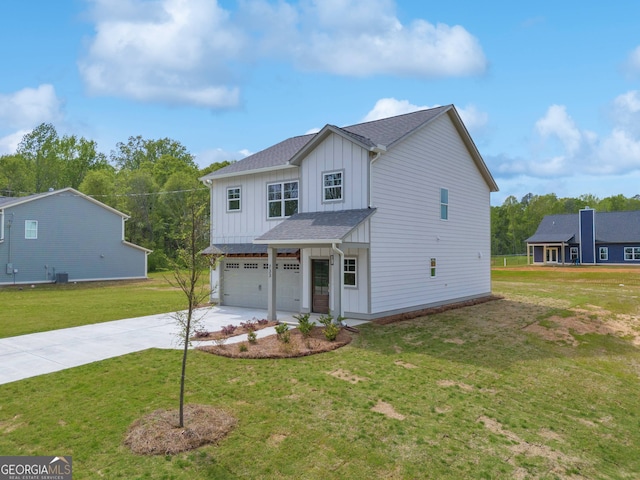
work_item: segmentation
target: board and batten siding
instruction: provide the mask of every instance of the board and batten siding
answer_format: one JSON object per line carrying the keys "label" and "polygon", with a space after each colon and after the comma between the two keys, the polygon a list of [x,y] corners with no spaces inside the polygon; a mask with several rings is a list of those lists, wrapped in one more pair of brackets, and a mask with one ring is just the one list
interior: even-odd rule
{"label": "board and batten siding", "polygon": [[[213,182],[211,192],[211,244],[228,243],[252,243],[255,238],[263,234],[281,222],[284,218],[272,219],[267,219],[267,184],[284,181],[299,180],[299,172],[298,167],[289,168],[261,174],[245,175],[228,178],[218,179]],[[241,187],[241,211],[227,212],[227,191],[228,187]],[[302,185],[299,183],[299,195],[302,195]],[[301,199],[299,198],[299,212],[301,207]]]}
{"label": "board and batten siding", "polygon": [[[301,189],[303,212],[336,211],[366,208],[368,200],[368,151],[339,135],[332,133],[302,160],[301,167]],[[343,200],[323,202],[323,174],[331,172],[343,172]]]}
{"label": "board and batten siding", "polygon": [[[16,283],[54,282],[56,273],[67,273],[69,281],[146,278],[146,252],[140,248],[123,242],[123,217],[87,199],[69,192],[45,197],[11,207],[5,211],[5,218],[10,217],[12,221],[11,229],[5,229],[5,240],[0,246],[0,256],[1,260],[0,283],[13,283],[13,276],[7,274],[6,264],[10,262],[18,271],[15,277]],[[25,239],[25,220],[34,220],[38,222],[37,239]]]}
{"label": "board and batten siding", "polygon": [[[489,294],[491,290],[490,279],[490,190],[448,116],[444,115],[384,154],[373,166],[373,206],[378,209],[371,219],[371,314],[405,310]],[[449,197],[448,220],[440,220],[440,188],[447,188]],[[430,277],[430,258],[437,258],[436,277]]]}

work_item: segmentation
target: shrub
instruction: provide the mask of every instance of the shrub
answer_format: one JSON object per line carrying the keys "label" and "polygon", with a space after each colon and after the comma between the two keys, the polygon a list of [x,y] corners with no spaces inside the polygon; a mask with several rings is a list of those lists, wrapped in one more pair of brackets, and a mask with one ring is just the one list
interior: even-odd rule
{"label": "shrub", "polygon": [[285,323],[280,323],[275,326],[275,328],[278,339],[284,343],[289,343],[290,339],[289,325]]}
{"label": "shrub", "polygon": [[310,320],[310,313],[303,313],[305,314],[294,315],[294,318],[298,320],[298,328],[305,339],[309,336],[315,324]]}
{"label": "shrub", "polygon": [[[340,331],[340,326],[334,322],[333,314],[329,313],[320,317],[319,320],[320,323],[326,327],[323,330],[326,339],[330,341],[335,341]],[[343,317],[338,317],[338,322],[344,319]]]}
{"label": "shrub", "polygon": [[232,335],[235,331],[237,327],[233,325],[229,325],[227,326],[223,326],[221,330],[222,334],[226,336]]}
{"label": "shrub", "polygon": [[247,338],[249,342],[255,344],[257,341],[257,335],[255,331],[249,331],[247,334]]}
{"label": "shrub", "polygon": [[323,331],[324,334],[326,339],[330,341],[335,341],[340,331],[340,327],[337,324],[333,323],[329,323],[331,324],[326,325]]}
{"label": "shrub", "polygon": [[264,326],[268,324],[269,322],[269,320],[265,319],[259,319],[261,320],[257,320],[257,322],[260,326]]}
{"label": "shrub", "polygon": [[248,346],[244,343],[240,343],[239,346],[239,350],[240,352],[244,352],[248,351]]}
{"label": "shrub", "polygon": [[241,322],[240,325],[243,328],[247,331],[254,331],[257,329],[256,322],[252,321],[247,321],[245,322]]}
{"label": "shrub", "polygon": [[195,330],[194,337],[197,338],[204,338],[208,337],[210,333],[208,331],[204,330],[197,330],[196,332]]}

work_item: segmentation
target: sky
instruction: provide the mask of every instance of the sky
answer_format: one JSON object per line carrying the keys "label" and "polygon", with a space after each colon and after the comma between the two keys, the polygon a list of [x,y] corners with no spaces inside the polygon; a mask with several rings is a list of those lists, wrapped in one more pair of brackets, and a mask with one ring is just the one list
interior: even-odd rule
{"label": "sky", "polygon": [[611,2],[557,1],[515,2],[511,1],[345,0],[88,0],[3,0],[0,4],[0,155],[14,153],[22,137],[41,123],[53,123],[59,135],[74,135],[98,142],[98,150],[108,155],[118,144],[139,135],[148,140],[170,138],[183,144],[201,167],[223,160],[238,160],[292,136],[313,132],[328,124],[344,126],[440,105],[454,104],[501,190],[492,194],[491,205],[501,205],[508,196],[555,194],[559,197],[640,195],[640,2],[625,0]]}

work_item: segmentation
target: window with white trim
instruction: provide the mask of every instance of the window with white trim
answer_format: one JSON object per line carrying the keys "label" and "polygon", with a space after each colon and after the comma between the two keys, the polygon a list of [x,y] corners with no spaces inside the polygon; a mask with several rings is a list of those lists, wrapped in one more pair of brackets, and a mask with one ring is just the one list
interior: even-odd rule
{"label": "window with white trim", "polygon": [[286,182],[267,184],[267,218],[277,218],[288,217],[298,212],[298,200],[299,196],[298,181]]}
{"label": "window with white trim", "polygon": [[348,287],[357,287],[357,258],[344,258],[344,285]]}
{"label": "window with white trim", "polygon": [[640,260],[640,247],[624,247],[624,260],[627,261],[636,261]]}
{"label": "window with white trim", "polygon": [[599,247],[599,260],[602,261],[608,261],[608,247]]}
{"label": "window with white trim", "polygon": [[338,201],[343,199],[343,173],[340,171],[336,172],[329,172],[323,174],[323,201]]}
{"label": "window with white trim", "polygon": [[448,220],[448,210],[449,202],[448,193],[448,189],[444,188],[440,188],[440,218],[443,220]]}
{"label": "window with white trim", "polygon": [[241,211],[241,187],[228,187],[227,190],[227,211],[231,212],[232,211]]}
{"label": "window with white trim", "polygon": [[576,260],[578,257],[578,247],[570,247],[570,259],[572,260]]}
{"label": "window with white trim", "polygon": [[38,221],[34,220],[25,220],[25,239],[37,239],[38,237]]}
{"label": "window with white trim", "polygon": [[436,258],[431,258],[430,261],[430,277],[436,277],[436,272],[437,262]]}

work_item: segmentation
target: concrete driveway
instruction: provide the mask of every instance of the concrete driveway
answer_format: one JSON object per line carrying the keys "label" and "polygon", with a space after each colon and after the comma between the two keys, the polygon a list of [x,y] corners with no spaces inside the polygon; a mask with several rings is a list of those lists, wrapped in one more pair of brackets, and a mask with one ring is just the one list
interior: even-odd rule
{"label": "concrete driveway", "polygon": [[[151,348],[180,349],[179,330],[177,323],[168,313],[114,321],[0,339],[0,384],[7,383],[94,362]],[[235,307],[218,306],[199,310],[197,315],[202,315],[203,330],[215,331],[229,324],[239,326],[241,322],[266,318],[266,311]],[[296,324],[293,313],[278,312],[279,321]],[[276,330],[272,327],[256,331],[258,338],[274,334]],[[235,343],[246,340],[246,334],[227,339],[227,343]],[[346,321],[352,326],[363,322]]]}

